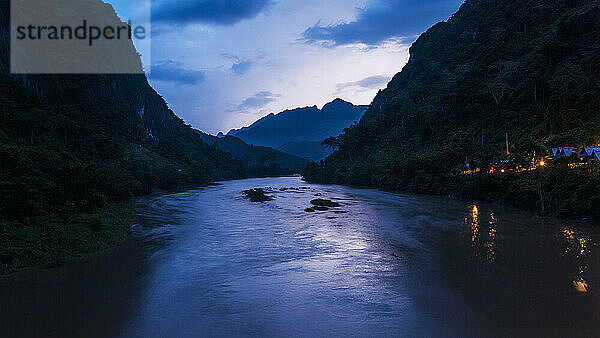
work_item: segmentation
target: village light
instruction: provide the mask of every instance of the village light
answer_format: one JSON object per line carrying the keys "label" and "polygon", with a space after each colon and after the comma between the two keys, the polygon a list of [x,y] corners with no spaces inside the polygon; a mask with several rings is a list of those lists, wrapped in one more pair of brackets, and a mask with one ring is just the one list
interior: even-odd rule
{"label": "village light", "polygon": [[541,161],[540,164],[540,166],[543,166],[541,167],[545,166],[545,161]]}

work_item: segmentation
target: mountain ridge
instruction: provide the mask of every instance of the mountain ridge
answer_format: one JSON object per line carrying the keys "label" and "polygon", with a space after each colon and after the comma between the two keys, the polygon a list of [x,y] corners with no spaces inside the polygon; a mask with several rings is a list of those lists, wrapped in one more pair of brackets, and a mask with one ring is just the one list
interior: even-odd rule
{"label": "mountain ridge", "polygon": [[233,157],[243,161],[249,165],[254,166],[263,166],[266,164],[275,164],[280,168],[289,173],[298,173],[310,162],[306,159],[299,157],[268,147],[250,145],[238,138],[233,136],[214,136],[198,131],[200,136],[204,142],[210,145],[215,145],[224,151],[233,155]]}
{"label": "mountain ridge", "polygon": [[[248,127],[230,130],[227,135],[237,137],[250,144],[270,147],[276,149],[292,143],[301,144],[311,144],[311,148],[306,151],[319,154],[319,149],[313,149],[315,143],[320,143],[327,138],[341,133],[344,129],[360,119],[368,106],[358,106],[338,98],[326,104],[320,110],[316,105],[286,110],[277,114],[272,113],[258,120]],[[305,153],[297,151],[291,155],[306,157]]]}

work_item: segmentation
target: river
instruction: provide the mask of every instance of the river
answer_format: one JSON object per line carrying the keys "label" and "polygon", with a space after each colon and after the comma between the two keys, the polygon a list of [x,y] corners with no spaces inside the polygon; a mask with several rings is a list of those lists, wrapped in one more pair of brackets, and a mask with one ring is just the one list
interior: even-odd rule
{"label": "river", "polygon": [[[600,287],[599,232],[590,226],[532,216],[516,210],[435,197],[409,195],[346,187],[308,184],[295,177],[229,181],[182,193],[142,198],[137,201],[137,218],[131,236],[121,247],[64,266],[2,281],[0,293],[2,336],[84,337],[311,336],[598,336],[600,332]],[[270,187],[274,201],[253,204],[242,196],[243,189]],[[316,197],[341,202],[341,207],[314,213],[304,211]]]}

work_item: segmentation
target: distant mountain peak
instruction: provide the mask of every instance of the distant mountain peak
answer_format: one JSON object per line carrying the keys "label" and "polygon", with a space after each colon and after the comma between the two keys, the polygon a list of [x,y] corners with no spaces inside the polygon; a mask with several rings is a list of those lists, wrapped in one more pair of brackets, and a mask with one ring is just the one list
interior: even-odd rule
{"label": "distant mountain peak", "polygon": [[327,103],[323,106],[322,111],[328,111],[334,109],[343,109],[343,107],[360,107],[353,104],[340,98],[336,98],[336,99],[328,103]]}
{"label": "distant mountain peak", "polygon": [[344,104],[351,104],[351,105],[353,104],[349,102],[344,100],[345,99],[337,98],[332,101],[326,104],[326,105],[335,104],[343,103]]}
{"label": "distant mountain peak", "polygon": [[[275,148],[291,143],[299,143],[304,145],[311,143],[319,144],[326,138],[339,135],[344,129],[360,119],[366,110],[366,106],[357,106],[340,98],[336,98],[319,109],[316,105],[286,110],[277,114],[270,114],[260,119],[251,125],[237,130],[231,130],[227,135],[238,137],[250,144]],[[292,153],[301,157],[305,154]],[[319,153],[315,151],[311,153]]]}

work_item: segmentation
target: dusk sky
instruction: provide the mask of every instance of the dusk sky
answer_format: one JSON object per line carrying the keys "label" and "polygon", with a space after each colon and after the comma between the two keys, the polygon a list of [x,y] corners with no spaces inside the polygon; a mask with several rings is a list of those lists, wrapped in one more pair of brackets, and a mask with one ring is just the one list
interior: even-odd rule
{"label": "dusk sky", "polygon": [[[269,113],[302,106],[322,105],[339,97],[356,104],[370,104],[379,89],[384,88],[393,75],[400,71],[408,59],[408,48],[418,35],[437,22],[446,19],[460,7],[462,0],[301,0],[153,0],[152,5],[152,43],[150,83],[167,101],[176,114],[197,129],[213,134],[248,125]],[[149,1],[114,0],[110,0],[121,16],[128,16],[132,10],[137,12]]]}

